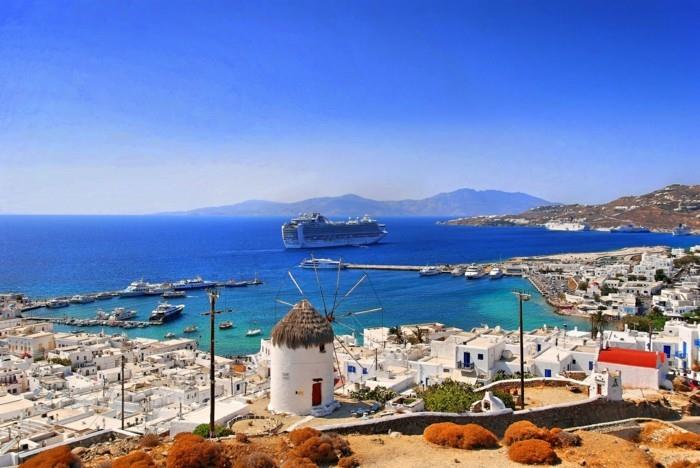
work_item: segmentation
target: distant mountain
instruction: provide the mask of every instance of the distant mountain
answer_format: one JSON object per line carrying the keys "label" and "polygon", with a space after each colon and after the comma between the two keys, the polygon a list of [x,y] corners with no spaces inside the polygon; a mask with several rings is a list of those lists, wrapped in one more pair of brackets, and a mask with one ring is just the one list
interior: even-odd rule
{"label": "distant mountain", "polygon": [[366,214],[373,216],[440,216],[451,217],[462,216],[495,215],[521,212],[535,207],[553,204],[545,200],[527,194],[488,190],[481,191],[469,189],[462,189],[447,193],[442,193],[428,198],[416,200],[380,201],[349,194],[343,196],[314,198],[290,203],[284,203],[259,200],[252,200],[230,205],[202,208],[181,212],[163,213],[174,215],[217,215],[240,216],[294,216],[303,212],[319,212],[327,216],[358,216]]}
{"label": "distant mountain", "polygon": [[534,208],[515,215],[493,217],[481,216],[456,219],[448,222],[450,224],[473,225],[542,225],[550,221],[560,221],[575,220],[585,222],[594,228],[609,228],[627,224],[633,224],[660,231],[670,231],[682,223],[692,229],[700,231],[700,185],[688,185],[674,184],[646,194],[625,196],[601,205],[585,205],[581,204],[559,205]]}

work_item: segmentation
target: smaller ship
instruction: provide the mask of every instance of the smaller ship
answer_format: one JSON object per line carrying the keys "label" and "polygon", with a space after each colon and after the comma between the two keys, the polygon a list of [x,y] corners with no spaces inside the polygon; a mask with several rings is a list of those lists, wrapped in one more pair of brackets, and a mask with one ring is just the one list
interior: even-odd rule
{"label": "smaller ship", "polygon": [[504,273],[503,272],[499,267],[495,266],[490,270],[489,275],[489,279],[498,279],[502,277],[503,277]]}
{"label": "smaller ship", "polygon": [[175,282],[172,286],[174,290],[183,290],[200,289],[212,287],[216,286],[216,283],[211,281],[205,281],[200,277],[196,277],[192,279],[187,279]]}
{"label": "smaller ship", "polygon": [[184,291],[168,290],[164,292],[160,295],[164,298],[179,298],[186,297],[186,292]]}
{"label": "smaller ship", "polygon": [[251,328],[246,331],[246,336],[248,337],[252,337],[261,335],[262,331],[260,328]]}
{"label": "smaller ship", "polygon": [[69,302],[75,304],[82,304],[94,302],[95,300],[94,296],[86,295],[75,295],[70,298]]}
{"label": "smaller ship", "polygon": [[451,270],[451,275],[455,277],[459,277],[463,276],[465,271],[463,268],[459,267],[456,267]]}
{"label": "smaller ship", "polygon": [[227,281],[224,284],[225,287],[247,287],[248,285],[248,281],[239,281],[232,279]]}
{"label": "smaller ship", "polygon": [[127,321],[132,319],[136,317],[137,313],[134,309],[127,309],[123,307],[118,307],[113,310],[109,320],[116,321]]}
{"label": "smaller ship", "polygon": [[585,231],[590,230],[590,226],[586,223],[571,221],[567,222],[557,221],[550,221],[544,225],[546,229],[553,231],[569,231],[567,232]]}
{"label": "smaller ship", "polygon": [[484,270],[479,266],[477,265],[470,265],[465,271],[464,275],[466,279],[471,279],[469,280],[482,278],[485,274]]}
{"label": "smaller ship", "polygon": [[257,273],[254,278],[254,279],[246,281],[247,285],[251,286],[255,286],[262,285],[263,283],[263,281],[259,279],[258,280]]}
{"label": "smaller ship", "polygon": [[612,228],[611,228],[610,232],[615,233],[648,233],[649,229],[641,226],[637,226],[633,224],[626,224]]}
{"label": "smaller ship", "polygon": [[325,258],[316,258],[312,257],[302,261],[299,266],[306,269],[344,269],[345,265],[342,261],[342,259],[336,260]]}
{"label": "smaller ship", "polygon": [[165,335],[165,339],[172,339],[176,338],[176,335],[172,332],[170,332]]}
{"label": "smaller ship", "polygon": [[687,236],[692,234],[692,233],[689,227],[683,224],[679,224],[671,233],[675,236]]}
{"label": "smaller ship", "polygon": [[157,306],[157,308],[152,311],[148,321],[165,322],[171,320],[177,317],[181,314],[185,307],[184,305],[172,305],[166,302],[163,302]]}
{"label": "smaller ship", "polygon": [[57,299],[52,299],[48,301],[47,300],[46,307],[51,309],[67,307],[70,305],[69,301],[65,299],[61,298],[55,298]]}
{"label": "smaller ship", "polygon": [[219,325],[219,329],[223,330],[226,329],[230,329],[234,327],[233,323],[230,321],[222,321]]}
{"label": "smaller ship", "polygon": [[112,293],[106,292],[102,292],[95,295],[95,297],[96,300],[105,300],[110,299],[113,297]]}
{"label": "smaller ship", "polygon": [[150,288],[150,285],[142,280],[140,281],[135,281],[133,282],[123,290],[118,293],[120,297],[131,297],[146,296]]}
{"label": "smaller ship", "polygon": [[195,325],[191,325],[184,328],[183,332],[187,334],[194,333],[198,331],[198,327]]}
{"label": "smaller ship", "polygon": [[421,268],[419,271],[419,275],[422,276],[432,276],[441,274],[441,270],[434,266],[428,266]]}

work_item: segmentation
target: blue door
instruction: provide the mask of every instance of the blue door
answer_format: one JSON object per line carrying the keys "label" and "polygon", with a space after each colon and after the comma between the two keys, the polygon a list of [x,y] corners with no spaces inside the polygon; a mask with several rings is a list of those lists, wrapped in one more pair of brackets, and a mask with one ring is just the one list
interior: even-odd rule
{"label": "blue door", "polygon": [[663,347],[663,351],[666,357],[669,358],[670,358],[671,354],[671,346],[669,345],[664,345]]}
{"label": "blue door", "polygon": [[545,370],[544,374],[545,378],[551,378],[552,375],[551,370],[552,369],[545,369]]}
{"label": "blue door", "polygon": [[464,352],[463,358],[464,366],[466,367],[470,365],[470,353],[468,352]]}

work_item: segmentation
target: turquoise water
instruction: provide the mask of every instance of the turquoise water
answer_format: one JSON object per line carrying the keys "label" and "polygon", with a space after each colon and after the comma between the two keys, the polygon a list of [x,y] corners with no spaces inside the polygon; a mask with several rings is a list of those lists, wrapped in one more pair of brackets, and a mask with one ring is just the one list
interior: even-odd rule
{"label": "turquoise water", "polygon": [[[217,333],[217,352],[230,355],[257,351],[260,339],[244,337],[246,329],[256,323],[266,333],[288,308],[275,301],[295,302],[301,297],[286,273],[291,269],[305,293],[320,310],[324,304],[313,272],[294,267],[310,252],[283,249],[280,238],[281,218],[181,217],[136,216],[112,217],[86,216],[0,216],[0,291],[17,291],[41,297],[121,289],[133,280],[168,281],[200,275],[207,279],[252,278],[256,273],[266,284],[257,287],[222,289],[219,308],[228,311],[216,316],[216,320],[233,320],[237,328]],[[477,228],[436,225],[432,218],[384,218],[390,233],[385,242],[368,248],[340,248],[317,252],[317,256],[341,257],[350,262],[424,265],[428,263],[487,261],[511,256],[606,250],[635,245],[660,245],[687,246],[700,243],[697,237],[676,237],[656,234],[558,233],[532,228]],[[414,272],[373,272],[337,310],[337,332],[361,332],[362,327],[436,321],[465,328],[484,324],[517,327],[517,304],[511,292],[512,288],[532,289],[527,281],[517,278],[469,281],[448,276],[420,277]],[[199,314],[209,308],[204,291],[192,291],[187,298],[170,301],[187,305],[182,317],[162,326],[124,331],[129,335],[162,338],[168,331],[181,335],[185,326],[196,323],[202,332],[190,336],[199,339],[203,347],[208,346],[208,318]],[[118,306],[135,308],[143,321],[158,302],[158,296],[103,301],[40,313],[53,316],[93,317],[98,307],[108,310]],[[587,326],[583,321],[556,316],[537,294],[525,307],[526,328],[548,325]],[[334,271],[320,272],[320,283],[330,304],[337,284]],[[346,292],[363,273],[346,270],[341,274],[339,291]],[[353,316],[351,312],[383,306],[383,312]],[[122,329],[106,329],[106,333],[121,333]],[[84,326],[83,330],[99,331]]]}

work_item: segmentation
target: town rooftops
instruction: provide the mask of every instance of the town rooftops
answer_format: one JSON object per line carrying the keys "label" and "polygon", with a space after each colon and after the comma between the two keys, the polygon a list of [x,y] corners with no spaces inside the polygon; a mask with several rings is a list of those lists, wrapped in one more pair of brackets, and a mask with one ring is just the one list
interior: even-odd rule
{"label": "town rooftops", "polygon": [[598,359],[599,363],[619,364],[637,367],[658,368],[660,363],[665,362],[665,356],[663,353],[621,348],[608,348],[600,351]]}

